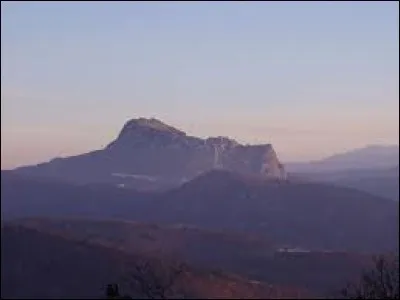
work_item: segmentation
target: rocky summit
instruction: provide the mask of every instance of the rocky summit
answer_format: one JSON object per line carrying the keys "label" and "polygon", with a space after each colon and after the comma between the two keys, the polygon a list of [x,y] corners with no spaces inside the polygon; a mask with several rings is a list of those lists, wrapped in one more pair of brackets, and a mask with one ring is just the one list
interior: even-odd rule
{"label": "rocky summit", "polygon": [[127,187],[143,188],[168,187],[182,183],[212,169],[222,169],[245,174],[258,175],[266,179],[286,180],[286,173],[271,144],[253,145],[243,145],[232,139],[225,137],[211,137],[204,139],[187,135],[186,133],[156,119],[138,118],[126,122],[116,139],[103,149],[76,156],[56,159],[34,166],[29,166],[15,169],[13,172],[28,174],[34,176],[51,178],[83,184],[96,183],[107,183]]}

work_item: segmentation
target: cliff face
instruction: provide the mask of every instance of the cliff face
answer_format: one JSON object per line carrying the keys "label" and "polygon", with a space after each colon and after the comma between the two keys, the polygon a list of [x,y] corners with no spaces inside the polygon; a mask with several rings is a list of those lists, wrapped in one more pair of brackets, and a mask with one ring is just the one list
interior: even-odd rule
{"label": "cliff face", "polygon": [[146,181],[173,184],[184,182],[204,172],[214,169],[224,169],[236,172],[261,175],[268,179],[286,179],[285,169],[278,159],[272,145],[242,145],[234,140],[224,137],[212,137],[205,139],[189,136],[185,133],[158,120],[141,118],[131,120],[126,123],[116,139],[103,149],[74,157],[60,158],[35,166],[20,168],[14,171],[50,177],[83,183],[99,182],[117,184],[130,184],[134,182],[138,185]]}
{"label": "cliff face", "polygon": [[264,145],[254,145],[246,146],[240,145],[226,152],[222,159],[224,163],[222,165],[224,169],[242,173],[259,174],[268,179],[286,179],[285,169],[278,159],[276,154],[271,144],[266,144]]}

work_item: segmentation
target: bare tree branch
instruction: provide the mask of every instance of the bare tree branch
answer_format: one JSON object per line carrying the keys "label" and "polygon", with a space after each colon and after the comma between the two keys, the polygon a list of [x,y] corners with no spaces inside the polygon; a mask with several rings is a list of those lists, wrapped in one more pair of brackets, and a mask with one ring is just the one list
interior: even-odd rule
{"label": "bare tree branch", "polygon": [[350,284],[342,291],[342,295],[346,298],[353,299],[399,299],[399,264],[398,257],[388,256],[379,256],[374,258],[374,268],[364,273],[359,283],[357,284]]}
{"label": "bare tree branch", "polygon": [[184,271],[186,267],[182,264],[170,264],[157,260],[138,260],[128,273],[124,280],[129,286],[143,295],[151,299],[169,299],[170,297],[174,297],[175,290],[174,289],[177,282]]}

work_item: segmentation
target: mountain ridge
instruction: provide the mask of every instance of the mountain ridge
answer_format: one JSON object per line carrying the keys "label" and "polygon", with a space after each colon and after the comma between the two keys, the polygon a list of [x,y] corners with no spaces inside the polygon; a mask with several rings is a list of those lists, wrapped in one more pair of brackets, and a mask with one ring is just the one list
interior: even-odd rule
{"label": "mountain ridge", "polygon": [[367,146],[331,155],[325,158],[314,160],[307,162],[290,162],[284,163],[288,172],[328,172],[345,171],[353,169],[363,170],[374,169],[382,169],[394,167],[399,165],[399,145],[367,145]]}
{"label": "mountain ridge", "polygon": [[[32,166],[19,167],[10,171],[32,176],[52,178],[86,184],[91,183],[105,183],[127,187],[140,187],[144,181],[153,181],[152,185],[159,188],[176,186],[195,177],[201,173],[214,169],[225,169],[241,173],[252,174],[257,174],[267,179],[286,180],[286,172],[271,144],[245,145],[227,137],[210,137],[203,139],[187,135],[182,131],[164,123],[157,119],[138,118],[127,121],[115,139],[102,149],[74,156],[54,159],[48,162]],[[125,174],[125,180],[116,178],[115,174]]]}
{"label": "mountain ridge", "polygon": [[113,187],[76,186],[66,183],[56,183],[41,181],[34,181],[28,177],[1,173],[2,219],[8,219],[37,216],[113,218],[163,224],[182,224],[204,228],[261,234],[275,244],[311,249],[360,250],[369,252],[389,250],[398,247],[398,202],[378,197],[353,189],[317,183],[304,183],[293,181],[242,181],[242,175],[230,175],[222,171],[213,171],[177,188],[163,192],[151,193]]}

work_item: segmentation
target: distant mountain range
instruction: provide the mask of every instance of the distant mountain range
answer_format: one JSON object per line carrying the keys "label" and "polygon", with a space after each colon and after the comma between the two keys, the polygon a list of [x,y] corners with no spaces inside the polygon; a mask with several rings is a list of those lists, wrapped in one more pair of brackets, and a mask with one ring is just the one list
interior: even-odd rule
{"label": "distant mountain range", "polygon": [[337,154],[321,160],[308,162],[294,163],[286,163],[285,165],[287,172],[294,172],[309,173],[314,172],[318,173],[325,172],[332,172],[354,170],[352,169],[358,170],[383,169],[387,169],[395,167],[399,165],[399,146],[397,145],[386,146],[378,145],[373,145],[343,153]]}
{"label": "distant mountain range", "polygon": [[109,184],[123,188],[132,188],[138,190],[167,190],[178,186],[205,172],[215,169],[222,169],[263,178],[269,180],[285,180],[289,177],[312,181],[323,182],[354,188],[394,200],[399,200],[398,168],[399,160],[399,146],[370,146],[335,155],[318,161],[281,164],[271,144],[255,145],[242,145],[228,137],[221,137],[202,139],[186,135],[184,132],[155,119],[138,118],[127,121],[116,139],[103,149],[76,156],[55,159],[38,165],[21,167],[10,171],[18,174],[27,175],[37,179],[83,184]]}
{"label": "distant mountain range", "polygon": [[289,173],[289,178],[300,178],[304,180],[316,182],[323,182],[341,186],[350,187],[379,196],[394,200],[399,201],[399,166],[382,169],[355,169],[338,171],[324,172],[294,173]]}
{"label": "distant mountain range", "polygon": [[317,182],[324,182],[341,186],[351,187],[363,191],[379,196],[398,201],[399,199],[399,146],[371,146],[335,155],[322,160],[305,163],[289,163],[285,165],[289,178],[295,178]]}

